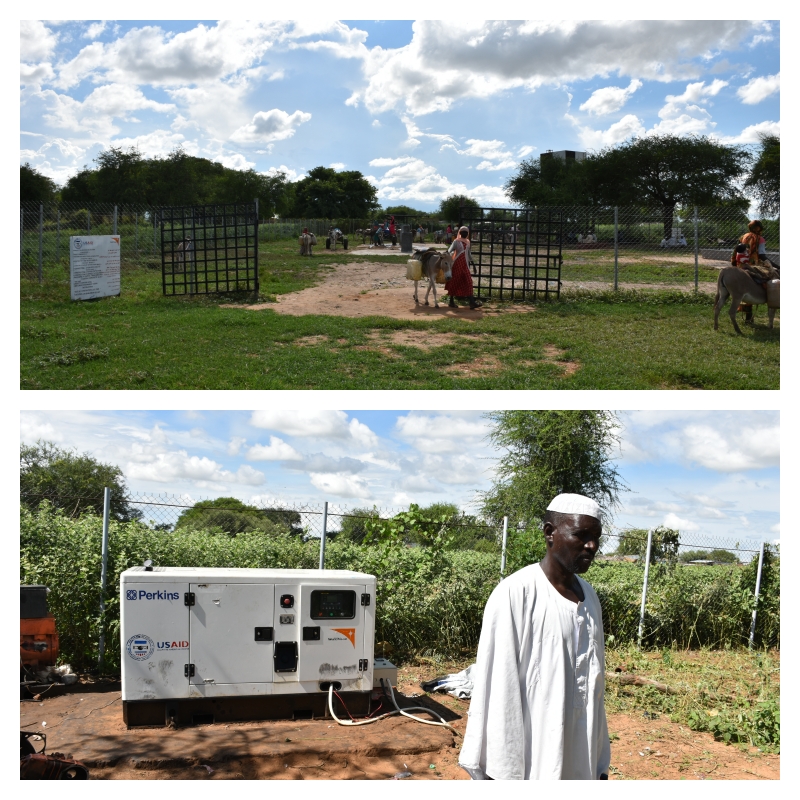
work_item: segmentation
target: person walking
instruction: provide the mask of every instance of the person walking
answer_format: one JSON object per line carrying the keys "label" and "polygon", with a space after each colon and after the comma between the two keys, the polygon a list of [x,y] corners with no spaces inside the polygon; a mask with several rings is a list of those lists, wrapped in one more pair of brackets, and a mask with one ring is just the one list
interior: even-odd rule
{"label": "person walking", "polygon": [[479,308],[483,305],[474,295],[474,288],[469,266],[471,262],[471,256],[469,234],[469,230],[465,225],[459,228],[457,237],[453,242],[448,251],[453,253],[452,277],[445,282],[445,289],[449,294],[449,307],[457,307],[456,299],[468,300],[471,309]]}
{"label": "person walking", "polygon": [[596,500],[577,494],[559,494],[549,505],[542,524],[548,552],[540,563],[529,565],[503,580],[493,591],[485,608],[474,674],[474,686],[459,764],[475,779],[537,780],[542,779],[607,779],[610,762],[610,749],[604,700],[605,663],[602,612],[596,592],[578,574],[588,570],[597,552],[602,531],[601,512]]}

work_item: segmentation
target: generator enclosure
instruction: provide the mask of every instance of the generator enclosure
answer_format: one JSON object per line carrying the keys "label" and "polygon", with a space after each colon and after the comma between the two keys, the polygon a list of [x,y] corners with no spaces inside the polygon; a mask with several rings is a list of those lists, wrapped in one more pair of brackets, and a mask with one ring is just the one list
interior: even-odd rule
{"label": "generator enclosure", "polygon": [[309,570],[161,567],[134,567],[120,574],[122,697],[127,725],[286,717],[323,715],[330,685],[341,694],[363,693],[367,708],[374,680],[375,576],[345,570]]}

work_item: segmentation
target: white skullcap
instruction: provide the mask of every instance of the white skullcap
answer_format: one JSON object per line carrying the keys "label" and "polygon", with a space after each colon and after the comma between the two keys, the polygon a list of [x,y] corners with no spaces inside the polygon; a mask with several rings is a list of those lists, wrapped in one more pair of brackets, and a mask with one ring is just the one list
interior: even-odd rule
{"label": "white skullcap", "polygon": [[602,514],[599,504],[594,500],[590,498],[579,494],[563,493],[555,497],[548,506],[546,510],[568,514],[577,514],[589,516],[602,521]]}

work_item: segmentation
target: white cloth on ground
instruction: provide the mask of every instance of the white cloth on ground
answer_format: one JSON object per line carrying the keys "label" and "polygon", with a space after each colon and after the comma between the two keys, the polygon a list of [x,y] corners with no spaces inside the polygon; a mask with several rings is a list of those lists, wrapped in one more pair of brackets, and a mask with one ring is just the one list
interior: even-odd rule
{"label": "white cloth on ground", "polygon": [[438,680],[428,689],[429,683],[423,686],[426,690],[434,692],[445,692],[460,699],[470,699],[473,688],[473,680],[472,675],[475,666],[474,663],[461,672],[450,674]]}
{"label": "white cloth on ground", "polygon": [[[604,701],[604,644],[601,606],[591,585],[578,577],[585,599],[576,604],[561,595],[551,584],[538,563],[510,575],[495,588],[486,605],[473,679],[474,687],[459,764],[475,779],[597,779],[609,770],[610,750]],[[574,644],[576,627],[578,646]]]}

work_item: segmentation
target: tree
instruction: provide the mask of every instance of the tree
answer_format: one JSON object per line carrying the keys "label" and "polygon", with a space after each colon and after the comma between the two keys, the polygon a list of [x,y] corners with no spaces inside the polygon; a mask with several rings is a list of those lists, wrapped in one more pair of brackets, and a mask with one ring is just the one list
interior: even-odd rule
{"label": "tree", "polygon": [[489,437],[494,445],[506,451],[499,461],[496,479],[492,488],[481,495],[485,517],[497,521],[507,514],[512,528],[538,528],[548,505],[554,496],[563,492],[585,494],[594,498],[607,514],[617,506],[619,492],[627,490],[612,462],[612,454],[619,441],[617,433],[619,423],[614,413],[603,411],[516,411],[492,412],[486,416],[494,425]]}
{"label": "tree", "polygon": [[584,164],[588,189],[597,202],[613,205],[659,205],[663,212],[664,237],[670,237],[676,206],[718,205],[724,202],[746,202],[737,184],[745,173],[749,158],[744,147],[723,144],[707,136],[656,135],[634,139],[616,147],[603,149],[600,153],[587,155]]}
{"label": "tree", "polygon": [[60,449],[54,443],[40,440],[34,445],[20,445],[20,502],[35,511],[43,500],[47,500],[54,506],[63,510],[71,516],[76,517],[84,513],[102,514],[104,505],[104,487],[110,487],[110,516],[119,521],[130,521],[141,518],[142,513],[130,506],[127,496],[128,490],[120,467],[100,462],[88,454],[80,454],[74,451]]}
{"label": "tree", "polygon": [[692,550],[684,551],[679,554],[679,560],[684,563],[697,560],[709,560],[720,563],[738,563],[738,559],[735,554],[728,550],[714,549],[710,551],[700,550]]}
{"label": "tree", "polygon": [[334,536],[339,540],[344,540],[359,544],[363,543],[367,534],[367,523],[371,520],[376,520],[380,519],[380,514],[377,508],[356,508],[349,512],[347,516],[342,517],[340,529]]}
{"label": "tree", "polygon": [[456,222],[461,219],[462,207],[468,212],[467,216],[471,218],[479,217],[481,214],[481,205],[474,199],[465,195],[450,195],[442,200],[438,212],[438,216],[443,220],[450,222]]}
{"label": "tree", "polygon": [[745,183],[745,188],[750,189],[758,200],[761,213],[767,215],[779,215],[780,211],[780,137],[766,134],[760,134],[760,150]]}
{"label": "tree", "polygon": [[56,199],[56,195],[58,188],[53,180],[39,172],[28,163],[20,167],[20,198],[21,202],[50,202]]}
{"label": "tree", "polygon": [[367,217],[379,207],[376,188],[358,171],[347,171],[337,172],[333,169],[320,166],[309,171],[306,177],[294,183],[294,203],[292,215],[296,217],[335,219],[344,218],[354,219]]}
{"label": "tree", "polygon": [[232,536],[244,532],[259,531],[267,533],[300,535],[304,533],[299,512],[279,509],[263,509],[247,504],[236,498],[230,497],[222,497],[212,500],[199,501],[181,513],[175,526],[176,532],[182,529],[201,530],[220,530]]}
{"label": "tree", "polygon": [[430,212],[421,211],[406,205],[395,205],[393,206],[388,206],[383,213],[386,215],[394,215],[414,217],[421,217],[428,216]]}
{"label": "tree", "polygon": [[[665,561],[673,563],[678,559],[679,531],[661,526],[653,529],[651,546],[650,563],[654,563],[658,561]],[[620,535],[616,551],[616,555],[637,555],[642,561],[646,558],[648,531],[644,529],[630,529]]]}
{"label": "tree", "polygon": [[514,174],[503,187],[512,201],[525,207],[544,206],[579,205],[593,204],[595,200],[592,196],[587,182],[584,162],[571,160],[567,161],[554,156],[545,154],[544,158],[535,157],[522,161]]}

